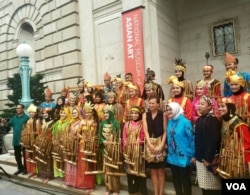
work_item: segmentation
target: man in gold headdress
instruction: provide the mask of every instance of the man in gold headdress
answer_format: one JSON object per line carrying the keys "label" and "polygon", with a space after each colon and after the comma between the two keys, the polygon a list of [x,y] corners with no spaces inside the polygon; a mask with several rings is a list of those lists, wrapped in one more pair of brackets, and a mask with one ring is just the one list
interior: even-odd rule
{"label": "man in gold headdress", "polygon": [[[148,68],[146,72],[146,82],[153,82],[156,86],[156,95],[163,101],[165,98],[165,96],[162,88],[160,84],[155,78],[155,72],[149,68]],[[147,97],[145,89],[143,91],[142,98],[145,100]]]}
{"label": "man in gold headdress", "polygon": [[[149,107],[149,101],[150,97],[156,96],[157,85],[154,83],[150,81],[148,83],[147,81],[144,85],[144,89],[146,94],[146,99],[144,99],[144,105],[145,111],[148,111]],[[162,108],[163,103],[162,105],[162,99],[160,99],[160,108],[158,109],[162,110],[163,106]]]}
{"label": "man in gold headdress", "polygon": [[115,87],[113,86],[111,81],[111,77],[107,71],[104,75],[104,85],[103,89],[104,93],[104,99],[106,103],[107,101],[107,95],[106,97],[107,92],[114,91],[115,91]]}
{"label": "man in gold headdress", "polygon": [[214,69],[213,65],[204,65],[203,68],[203,74],[204,78],[200,80],[197,81],[197,84],[203,85],[206,89],[207,93],[207,96],[212,97],[221,97],[221,86],[220,82],[216,79],[214,79],[212,78],[212,74]]}
{"label": "man in gold headdress", "polygon": [[[234,71],[246,81],[245,90],[245,91],[249,92],[250,90],[250,74],[246,72],[239,72],[238,69],[238,65],[239,61],[238,58],[235,57],[228,53],[226,53],[225,56],[225,65],[226,71],[230,70]],[[223,95],[224,97],[228,97],[232,95],[232,92],[230,87],[226,81],[225,79],[224,84]]]}

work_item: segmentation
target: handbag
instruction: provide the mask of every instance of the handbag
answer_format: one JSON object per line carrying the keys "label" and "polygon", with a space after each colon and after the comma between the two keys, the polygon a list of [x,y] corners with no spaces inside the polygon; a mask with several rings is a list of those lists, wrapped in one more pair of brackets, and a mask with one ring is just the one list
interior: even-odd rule
{"label": "handbag", "polygon": [[[165,148],[160,152],[156,154],[155,153],[151,153],[150,149],[149,148],[147,143],[146,142],[145,151],[145,160],[150,163],[150,162],[154,162],[155,163],[164,161],[166,156],[167,156],[166,153]],[[157,138],[150,138],[150,143],[156,147],[161,145],[161,136]]]}
{"label": "handbag", "polygon": [[208,166],[208,170],[214,174],[214,175],[218,174],[217,168],[218,170],[219,162],[220,158],[218,157],[220,157],[219,154],[215,154],[210,164],[210,166]]}

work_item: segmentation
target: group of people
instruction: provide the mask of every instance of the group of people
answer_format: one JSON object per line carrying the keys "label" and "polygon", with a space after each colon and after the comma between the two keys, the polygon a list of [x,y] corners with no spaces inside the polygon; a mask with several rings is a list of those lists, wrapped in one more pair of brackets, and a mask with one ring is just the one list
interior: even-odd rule
{"label": "group of people", "polygon": [[[64,88],[54,104],[52,100],[52,93],[48,87],[45,91],[45,101],[40,105],[30,105],[27,110],[29,117],[24,112],[24,106],[20,104],[16,106],[16,115],[8,121],[3,121],[5,126],[13,126],[13,143],[18,169],[15,175],[29,173],[29,177],[37,176],[43,178],[44,183],[53,178],[62,178],[66,185],[84,189],[89,194],[95,189],[95,185],[104,183],[106,187],[106,194],[119,194],[121,176],[127,176],[129,194],[148,194],[146,184],[147,173],[149,172],[155,195],[163,195],[165,186],[165,169],[167,165],[171,169],[176,195],[192,195],[190,173],[192,164],[196,166],[198,182],[203,194],[220,194],[221,187],[220,178],[237,178],[249,176],[250,160],[250,131],[249,126],[250,96],[247,91],[247,83],[249,83],[250,77],[248,73],[237,72],[238,59],[226,52],[225,61],[226,70],[223,96],[221,93],[221,84],[217,79],[211,78],[214,69],[212,65],[205,65],[202,70],[204,78],[196,82],[194,90],[192,82],[183,77],[187,67],[181,59],[175,59],[175,74],[167,79],[167,83],[172,85],[167,101],[161,86],[155,79],[155,72],[147,68],[146,79],[143,91],[133,81],[133,75],[129,73],[125,74],[125,82],[118,74],[113,80],[107,72],[104,76],[104,85],[94,86],[85,81],[79,89],[73,91],[68,88]],[[214,156],[219,156],[220,160],[215,174],[212,164]],[[24,161],[22,164],[22,152]]]}

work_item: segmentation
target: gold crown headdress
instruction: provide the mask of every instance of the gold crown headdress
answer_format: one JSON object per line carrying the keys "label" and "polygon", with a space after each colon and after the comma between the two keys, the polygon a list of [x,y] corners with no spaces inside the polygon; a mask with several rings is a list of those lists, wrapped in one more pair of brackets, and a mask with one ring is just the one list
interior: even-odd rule
{"label": "gold crown headdress", "polygon": [[76,101],[78,97],[77,97],[75,93],[70,92],[69,95],[69,100]]}
{"label": "gold crown headdress", "polygon": [[222,98],[218,98],[217,101],[219,103],[230,103],[234,104],[235,103],[233,99],[229,97],[220,97]]}
{"label": "gold crown headdress", "polygon": [[144,111],[145,110],[141,107],[137,106],[133,106],[130,110],[130,112],[134,111],[140,114],[142,114]]}
{"label": "gold crown headdress", "polygon": [[225,76],[226,82],[230,84],[230,83],[234,82],[240,85],[240,86],[245,87],[246,83],[246,82],[243,78],[243,77],[238,75],[235,71],[229,70],[225,73],[227,74]]}
{"label": "gold crown headdress", "polygon": [[180,70],[184,72],[186,71],[186,66],[184,62],[183,62],[181,58],[175,58],[175,70]]}
{"label": "gold crown headdress", "polygon": [[213,72],[213,68],[215,68],[211,65],[204,65],[203,68],[203,70],[211,70],[209,71]]}
{"label": "gold crown headdress", "polygon": [[138,91],[138,86],[131,83],[130,83],[126,86],[128,86],[128,88]]}
{"label": "gold crown headdress", "polygon": [[172,84],[170,83],[175,84],[183,88],[185,88],[185,86],[183,82],[182,81],[178,81],[178,78],[175,76],[171,76],[167,79],[166,83],[167,81],[167,84]]}
{"label": "gold crown headdress", "polygon": [[116,77],[112,80],[115,82],[122,82],[123,84],[123,81],[121,77],[121,74],[120,74],[116,75]]}
{"label": "gold crown headdress", "polygon": [[90,112],[94,109],[94,105],[92,104],[90,103],[92,102],[85,102],[84,105],[83,109],[85,113],[86,112]]}
{"label": "gold crown headdress", "polygon": [[206,82],[205,84],[204,80],[200,80],[199,83],[198,81],[196,87],[205,87],[206,86]]}

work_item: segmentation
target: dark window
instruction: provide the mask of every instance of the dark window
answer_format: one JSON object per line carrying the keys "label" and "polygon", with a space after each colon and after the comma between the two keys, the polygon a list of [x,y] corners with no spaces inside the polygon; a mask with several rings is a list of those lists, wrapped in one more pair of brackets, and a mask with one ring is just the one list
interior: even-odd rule
{"label": "dark window", "polygon": [[236,46],[234,26],[234,22],[229,22],[221,24],[212,27],[213,32],[214,52],[215,55],[224,55],[225,52],[229,52],[232,53],[236,52]]}

